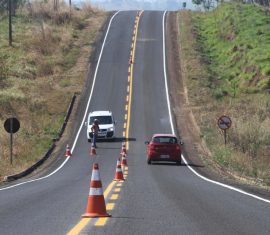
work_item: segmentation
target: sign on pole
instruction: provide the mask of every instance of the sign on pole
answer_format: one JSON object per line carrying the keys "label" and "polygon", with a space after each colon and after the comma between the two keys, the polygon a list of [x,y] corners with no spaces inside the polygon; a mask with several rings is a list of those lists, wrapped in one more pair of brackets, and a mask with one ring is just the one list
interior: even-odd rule
{"label": "sign on pole", "polygon": [[10,132],[10,163],[12,166],[13,160],[13,133],[15,133],[19,130],[20,126],[20,122],[16,118],[12,117],[13,118],[8,118],[4,123],[4,128],[9,134]]}
{"label": "sign on pole", "polygon": [[227,128],[228,130],[231,126],[232,122],[230,118],[230,117],[224,115],[220,117],[219,117],[218,121],[218,125],[221,130],[223,131],[224,135],[224,142],[226,146],[227,140]]}

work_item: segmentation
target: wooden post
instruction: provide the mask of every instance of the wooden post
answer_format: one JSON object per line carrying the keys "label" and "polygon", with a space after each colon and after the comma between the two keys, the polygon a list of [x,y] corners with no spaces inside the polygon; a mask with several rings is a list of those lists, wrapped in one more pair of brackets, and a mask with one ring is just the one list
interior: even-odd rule
{"label": "wooden post", "polygon": [[9,0],[9,46],[12,46],[12,0]]}

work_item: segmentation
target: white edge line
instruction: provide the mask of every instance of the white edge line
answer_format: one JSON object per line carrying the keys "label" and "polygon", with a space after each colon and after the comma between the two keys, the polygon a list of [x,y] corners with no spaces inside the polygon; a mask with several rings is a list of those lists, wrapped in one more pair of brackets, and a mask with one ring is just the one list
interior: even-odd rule
{"label": "white edge line", "polygon": [[165,11],[163,15],[163,63],[164,71],[165,85],[166,95],[168,108],[170,121],[171,125],[171,129],[173,134],[175,134],[174,124],[173,123],[171,111],[170,98],[169,99],[168,84],[166,68],[166,58],[165,39],[165,20],[166,12],[168,11]]}
{"label": "white edge line", "polygon": [[[72,147],[71,149],[71,153],[73,152],[76,146],[77,142],[79,136],[81,131],[84,124],[84,120],[85,120],[90,103],[92,96],[95,84],[97,74],[101,58],[107,37],[109,31],[111,26],[112,21],[114,18],[120,11],[117,11],[111,18],[105,35],[101,50],[99,56],[95,72],[91,90],[87,105],[85,111],[84,116],[82,120],[82,122],[78,131]],[[53,175],[59,171],[68,161],[70,157],[67,157],[66,159],[56,170],[49,174],[43,177],[36,179],[27,181],[10,186],[2,188],[0,188],[0,192],[1,191],[17,187],[18,186],[29,183],[42,180],[47,178]]]}
{"label": "white edge line", "polygon": [[[210,183],[212,183],[228,189],[232,190],[251,197],[267,203],[270,203],[270,200],[268,200],[264,198],[258,196],[244,191],[238,188],[231,186],[212,180],[209,179],[201,175],[190,166],[189,166],[187,161],[184,157],[182,154],[182,156],[184,162],[193,173],[200,178]],[[166,59],[165,40],[165,18],[167,11],[165,11],[163,15],[163,57],[164,75],[165,81],[166,95],[168,108],[172,133],[175,134],[175,131],[172,119],[171,109],[170,98],[169,100],[168,84],[166,70]]]}

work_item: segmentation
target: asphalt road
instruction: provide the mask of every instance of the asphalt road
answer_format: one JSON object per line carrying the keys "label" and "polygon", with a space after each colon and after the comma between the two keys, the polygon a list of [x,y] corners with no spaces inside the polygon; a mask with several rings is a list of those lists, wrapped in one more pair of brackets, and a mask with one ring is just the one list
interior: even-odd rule
{"label": "asphalt road", "polygon": [[[85,220],[80,219],[85,210],[89,187],[93,159],[99,163],[100,170],[104,191],[111,183],[115,174],[116,160],[119,156],[121,145],[121,138],[129,133],[128,167],[127,178],[125,182],[121,184],[114,183],[113,187],[106,196],[106,202],[112,204],[114,208],[110,212],[112,217],[106,220],[98,219],[90,219],[85,225],[81,227],[80,234],[270,234],[270,204],[205,181],[193,174],[186,165],[179,166],[172,164],[159,164],[147,165],[146,161],[144,141],[149,139],[153,133],[172,132],[166,96],[163,60],[163,12],[143,12],[140,18],[136,40],[135,60],[131,81],[128,80],[128,64],[135,20],[137,12],[120,12],[113,19],[106,40],[96,77],[94,89],[88,111],[93,110],[111,110],[114,114],[117,121],[117,140],[113,142],[99,142],[97,151],[98,156],[94,158],[89,156],[90,145],[87,141],[85,128],[80,132],[72,156],[59,171],[47,178],[8,189],[0,191],[0,234],[65,234],[73,229],[75,225],[82,225]],[[78,123],[82,122],[84,111],[77,114]],[[125,120],[125,116],[128,112],[130,107],[130,120]],[[90,94],[91,85],[86,92]],[[131,102],[127,103],[127,94]],[[93,81],[93,77],[89,77],[89,81]],[[87,105],[85,100],[82,105]]]}

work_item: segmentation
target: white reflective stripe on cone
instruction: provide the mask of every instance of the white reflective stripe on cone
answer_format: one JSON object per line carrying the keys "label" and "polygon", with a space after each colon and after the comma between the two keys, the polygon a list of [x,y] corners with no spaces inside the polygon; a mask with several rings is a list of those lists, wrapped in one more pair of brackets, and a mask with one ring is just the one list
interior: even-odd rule
{"label": "white reflective stripe on cone", "polygon": [[117,168],[116,171],[117,172],[122,172],[121,168]]}
{"label": "white reflective stripe on cone", "polygon": [[91,181],[100,181],[100,177],[99,172],[98,170],[93,170],[92,173]]}
{"label": "white reflective stripe on cone", "polygon": [[97,195],[103,195],[103,191],[102,188],[90,188],[89,195],[93,196],[94,194],[94,196]]}

